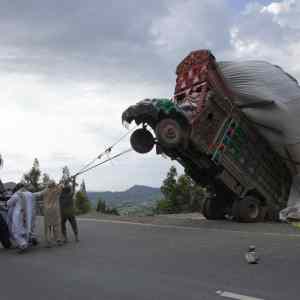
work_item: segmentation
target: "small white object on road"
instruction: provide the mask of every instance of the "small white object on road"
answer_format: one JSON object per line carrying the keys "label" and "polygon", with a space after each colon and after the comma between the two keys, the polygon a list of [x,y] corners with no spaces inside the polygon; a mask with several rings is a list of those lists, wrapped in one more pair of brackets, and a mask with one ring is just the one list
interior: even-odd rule
{"label": "small white object on road", "polygon": [[253,297],[239,294],[234,293],[225,291],[221,291],[219,289],[216,293],[222,297],[234,299],[241,300],[263,300],[265,299]]}
{"label": "small white object on road", "polygon": [[257,264],[259,260],[259,257],[257,253],[256,252],[256,247],[252,245],[250,246],[249,247],[248,251],[245,255],[245,258],[249,265],[250,264]]}

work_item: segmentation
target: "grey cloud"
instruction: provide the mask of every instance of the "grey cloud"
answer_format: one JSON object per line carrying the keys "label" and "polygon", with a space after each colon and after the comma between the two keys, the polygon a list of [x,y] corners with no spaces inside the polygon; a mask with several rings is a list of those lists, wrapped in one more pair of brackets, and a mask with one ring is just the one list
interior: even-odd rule
{"label": "grey cloud", "polygon": [[[281,48],[286,44],[292,41],[300,38],[300,31],[295,28],[290,26],[287,24],[285,25],[281,24],[273,14],[265,10],[263,12],[263,5],[257,4],[249,7],[245,14],[241,15],[238,21],[239,35],[241,37],[247,39],[251,41],[258,41],[267,44],[271,47],[277,47]],[[284,12],[282,19],[287,18],[288,20],[289,16]],[[293,15],[293,11],[291,11],[291,16]],[[279,19],[281,19],[279,15]]]}
{"label": "grey cloud", "polygon": [[[54,80],[72,79],[85,81],[91,79],[108,81],[112,83],[122,81],[168,82],[174,79],[174,71],[179,59],[193,48],[212,47],[218,50],[228,43],[228,24],[230,20],[228,12],[228,1],[197,1],[193,0],[159,1],[140,1],[136,0],[124,1],[99,1],[95,0],[83,1],[21,1],[15,2],[1,0],[0,5],[0,56],[4,54],[4,58],[0,59],[1,70],[35,73],[46,75]],[[159,28],[159,34],[163,36],[170,27],[166,22],[175,20],[179,23],[178,32],[173,32],[170,44],[174,43],[171,54],[165,52],[162,46],[157,44],[157,35],[153,34],[153,27],[165,26]],[[177,38],[182,29],[187,37],[178,45]],[[192,7],[194,11],[186,11],[183,15],[180,9],[186,5]],[[190,19],[193,23],[194,30],[189,30],[184,26]],[[11,55],[5,60],[5,54]]]}
{"label": "grey cloud", "polygon": [[[295,18],[295,12],[300,12],[300,4],[295,1],[285,0],[280,1],[275,1],[266,6],[262,5],[257,2],[248,6],[244,13],[239,16],[236,21],[235,31],[233,36],[232,43],[235,48],[233,54],[242,59],[262,59],[281,66],[287,71],[299,79],[300,73],[300,69],[296,62],[300,52],[299,42],[300,38],[299,17]],[[282,8],[275,10],[274,6]],[[293,2],[293,5],[286,5]]]}
{"label": "grey cloud", "polygon": [[9,68],[26,72],[30,71],[53,75],[62,75],[66,77],[76,77],[83,80],[87,78],[117,76],[118,72],[124,74],[126,69],[137,69],[139,63],[146,64],[154,55],[148,50],[151,45],[151,34],[149,29],[154,20],[168,11],[163,2],[159,1],[95,1],[33,1],[19,2],[17,6],[8,1],[2,1],[0,8],[0,31],[1,35],[0,42],[1,48],[17,52],[17,56],[1,63]]}

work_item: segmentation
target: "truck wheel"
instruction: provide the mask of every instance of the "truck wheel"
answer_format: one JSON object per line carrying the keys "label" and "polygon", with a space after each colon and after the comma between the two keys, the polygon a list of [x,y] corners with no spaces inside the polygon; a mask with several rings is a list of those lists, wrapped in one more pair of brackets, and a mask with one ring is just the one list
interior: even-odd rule
{"label": "truck wheel", "polygon": [[130,142],[133,149],[137,152],[143,154],[147,153],[151,151],[154,145],[154,138],[150,131],[144,128],[139,128],[133,132],[130,138]]}
{"label": "truck wheel", "polygon": [[211,220],[215,220],[224,219],[225,215],[225,211],[222,205],[219,203],[218,202],[217,198],[207,198],[204,202],[202,208],[202,213],[205,217],[206,219]]}
{"label": "truck wheel", "polygon": [[233,220],[237,221],[238,223],[240,220],[239,204],[239,201],[235,200],[233,203],[232,208],[232,212]]}
{"label": "truck wheel", "polygon": [[251,196],[246,196],[246,197],[240,200],[239,202],[235,203],[233,208],[235,216],[235,219],[242,222],[257,222],[260,220],[261,216],[261,205],[260,200],[255,197]]}
{"label": "truck wheel", "polygon": [[280,221],[279,215],[280,209],[276,209],[272,207],[269,207],[267,210],[266,215],[266,219],[267,221],[278,222]]}
{"label": "truck wheel", "polygon": [[183,141],[184,137],[184,133],[183,130],[180,125],[176,120],[168,118],[162,120],[157,124],[156,129],[156,133],[158,141],[162,146],[167,148],[170,149],[178,147]]}

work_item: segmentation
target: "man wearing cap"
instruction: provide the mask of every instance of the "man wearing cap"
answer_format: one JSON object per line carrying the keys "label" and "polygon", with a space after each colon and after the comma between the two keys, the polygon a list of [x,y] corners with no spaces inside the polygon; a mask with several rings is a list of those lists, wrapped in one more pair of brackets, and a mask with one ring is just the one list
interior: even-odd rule
{"label": "man wearing cap", "polygon": [[61,192],[62,192],[63,186],[62,184],[57,185],[54,181],[50,181],[47,188],[44,191],[40,192],[40,196],[41,196],[43,200],[44,218],[44,231],[45,237],[46,247],[50,247],[54,244],[59,246],[62,244],[61,223],[60,203],[59,200]]}
{"label": "man wearing cap", "polygon": [[74,201],[73,199],[75,191],[76,182],[76,178],[75,176],[70,178],[72,178],[72,186],[70,183],[66,183],[64,187],[60,196],[60,200],[61,216],[62,232],[65,244],[67,242],[68,242],[67,236],[66,223],[68,221],[70,222],[73,232],[75,236],[75,241],[79,243],[78,232],[78,227],[75,215]]}

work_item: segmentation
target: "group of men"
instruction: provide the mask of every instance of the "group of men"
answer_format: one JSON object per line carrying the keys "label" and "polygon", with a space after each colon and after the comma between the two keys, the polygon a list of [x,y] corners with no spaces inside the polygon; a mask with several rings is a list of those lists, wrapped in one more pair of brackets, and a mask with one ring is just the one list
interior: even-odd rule
{"label": "group of men", "polygon": [[74,233],[76,242],[78,242],[78,228],[75,216],[74,202],[73,198],[75,190],[76,181],[76,177],[72,177],[64,183],[57,184],[53,181],[50,181],[45,189],[39,192],[30,192],[28,188],[22,183],[18,183],[15,187],[6,203],[7,208],[6,221],[8,229],[10,241],[17,247],[19,252],[22,253],[30,247],[38,245],[38,240],[35,232],[36,214],[37,204],[39,200],[42,204],[44,219],[44,230],[46,247],[50,247],[56,245],[60,246],[64,243],[68,242],[66,226],[67,221],[69,221]]}

